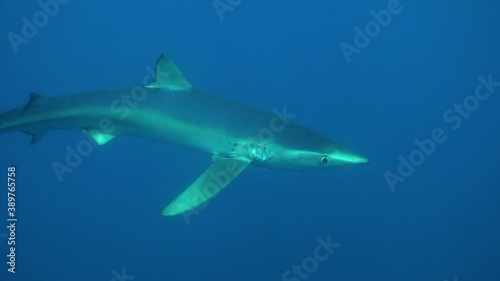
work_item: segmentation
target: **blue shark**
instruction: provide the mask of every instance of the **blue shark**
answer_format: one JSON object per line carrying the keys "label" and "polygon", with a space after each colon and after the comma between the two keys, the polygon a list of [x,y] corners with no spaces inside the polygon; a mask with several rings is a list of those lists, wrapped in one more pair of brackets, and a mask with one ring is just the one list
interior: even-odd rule
{"label": "blue shark", "polygon": [[[156,63],[154,80],[140,87],[125,89],[109,90],[61,96],[47,97],[32,93],[26,105],[0,114],[0,133],[19,131],[32,135],[32,144],[36,143],[49,131],[57,129],[70,130],[83,130],[99,145],[105,145],[117,137],[126,135],[139,137],[183,146],[209,154],[213,158],[210,166],[181,193],[164,207],[160,214],[167,216],[179,215],[199,207],[217,194],[234,180],[250,165],[257,165],[272,169],[299,171],[324,170],[339,167],[355,166],[369,163],[367,158],[348,149],[325,136],[292,121],[294,115],[287,112],[286,108],[265,112],[230,100],[205,93],[193,87],[173,61],[162,54]],[[131,97],[138,102],[132,104]]]}

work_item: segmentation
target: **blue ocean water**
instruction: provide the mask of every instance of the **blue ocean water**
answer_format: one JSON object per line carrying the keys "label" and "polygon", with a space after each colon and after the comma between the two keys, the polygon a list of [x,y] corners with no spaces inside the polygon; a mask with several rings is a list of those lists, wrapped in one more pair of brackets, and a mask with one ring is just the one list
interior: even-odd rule
{"label": "blue ocean water", "polygon": [[[295,121],[320,132],[370,157],[370,165],[314,173],[275,171],[252,166],[199,212],[189,217],[162,217],[159,210],[210,165],[209,155],[171,145],[125,136],[92,150],[60,183],[52,167],[54,161],[64,163],[68,146],[74,148],[86,137],[79,131],[51,131],[32,147],[29,136],[18,132],[0,135],[0,166],[4,184],[0,189],[0,280],[102,280],[106,281],[179,280],[360,280],[425,281],[500,280],[500,195],[498,178],[500,82],[499,6],[495,0],[470,2],[416,0],[332,1],[256,1],[234,0],[206,1],[85,1],[63,0],[20,1],[6,0],[0,1],[0,113],[26,104],[31,92],[52,96],[139,85],[162,52],[174,59],[191,83],[199,89],[268,111],[284,107],[297,116]],[[15,232],[8,229],[7,168],[16,166],[16,213]],[[10,248],[15,240],[15,273],[9,272]]]}

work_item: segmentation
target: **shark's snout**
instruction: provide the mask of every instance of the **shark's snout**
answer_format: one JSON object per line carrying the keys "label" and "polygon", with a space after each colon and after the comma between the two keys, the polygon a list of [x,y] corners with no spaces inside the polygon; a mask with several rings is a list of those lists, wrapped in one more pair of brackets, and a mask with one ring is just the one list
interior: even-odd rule
{"label": "shark's snout", "polygon": [[342,151],[335,151],[330,157],[333,162],[337,165],[342,166],[351,166],[367,164],[369,163],[369,159],[368,158],[358,154],[350,152]]}

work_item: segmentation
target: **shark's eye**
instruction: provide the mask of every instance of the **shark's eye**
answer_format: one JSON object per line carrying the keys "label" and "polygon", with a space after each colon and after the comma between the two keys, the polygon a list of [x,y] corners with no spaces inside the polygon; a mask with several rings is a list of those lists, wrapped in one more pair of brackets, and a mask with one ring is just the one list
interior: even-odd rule
{"label": "shark's eye", "polygon": [[327,164],[329,161],[328,157],[324,156],[321,158],[321,163],[323,164]]}

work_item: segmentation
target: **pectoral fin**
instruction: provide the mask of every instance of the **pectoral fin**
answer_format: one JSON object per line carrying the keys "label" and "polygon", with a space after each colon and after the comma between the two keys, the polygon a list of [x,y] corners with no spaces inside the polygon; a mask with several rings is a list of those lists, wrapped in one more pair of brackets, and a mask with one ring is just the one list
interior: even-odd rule
{"label": "pectoral fin", "polygon": [[213,156],[213,162],[205,172],[197,179],[182,193],[177,197],[162,210],[161,214],[165,216],[172,216],[184,213],[201,205],[213,197],[230,183],[251,163],[250,159],[244,158]]}
{"label": "pectoral fin", "polygon": [[84,130],[87,134],[89,134],[92,139],[100,146],[105,144],[115,138],[116,136],[112,134],[104,133],[99,129],[88,128]]}

